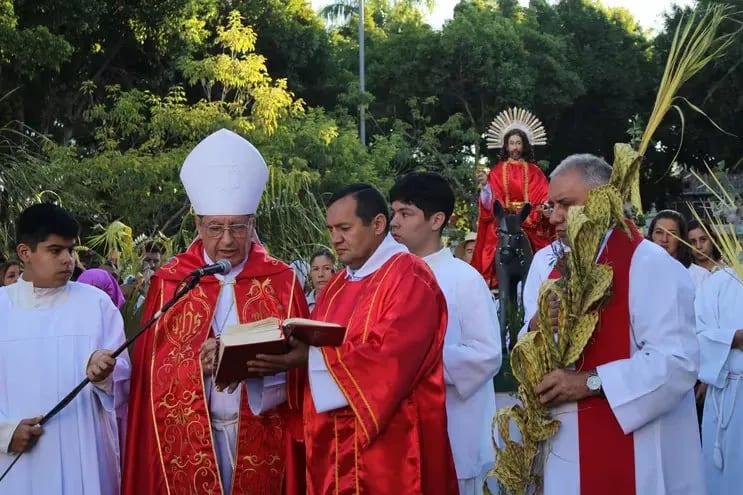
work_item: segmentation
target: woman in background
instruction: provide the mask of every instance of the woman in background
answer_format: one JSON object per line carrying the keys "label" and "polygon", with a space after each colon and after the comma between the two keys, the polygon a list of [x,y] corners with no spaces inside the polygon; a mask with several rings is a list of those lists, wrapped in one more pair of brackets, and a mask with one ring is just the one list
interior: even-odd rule
{"label": "woman in background", "polygon": [[689,272],[696,289],[698,288],[704,279],[711,273],[698,265],[692,263],[693,259],[690,248],[686,243],[689,236],[689,230],[686,220],[681,213],[674,210],[662,210],[652,219],[648,231],[647,238],[662,247],[673,257],[685,266]]}
{"label": "woman in background", "polygon": [[709,225],[705,224],[700,224],[696,219],[689,222],[688,242],[693,247],[692,254],[694,263],[700,267],[711,273],[717,268],[721,266],[721,254],[716,246],[715,234]]}
{"label": "woman in background", "polygon": [[105,270],[98,268],[85,270],[78,278],[77,282],[94,286],[107,293],[115,306],[119,309],[124,305],[125,299],[121,290],[116,280],[112,274]]}
{"label": "woman in background", "polygon": [[335,257],[328,249],[321,249],[312,255],[310,262],[310,278],[312,289],[307,295],[307,300],[310,311],[314,308],[317,297],[331,279],[335,272]]}
{"label": "woman in background", "polygon": [[6,286],[14,284],[20,277],[23,271],[20,262],[16,261],[8,261],[10,262],[3,263],[0,267],[0,286]]}

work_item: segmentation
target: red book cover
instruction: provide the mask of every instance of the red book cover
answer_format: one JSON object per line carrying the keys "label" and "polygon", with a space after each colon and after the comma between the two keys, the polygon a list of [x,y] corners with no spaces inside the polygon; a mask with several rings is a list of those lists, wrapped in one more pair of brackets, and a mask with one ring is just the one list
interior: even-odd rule
{"label": "red book cover", "polygon": [[215,383],[222,384],[229,384],[245,380],[251,376],[248,372],[246,362],[254,359],[259,354],[283,354],[289,351],[289,347],[285,339],[269,341],[225,347],[221,359],[219,357],[219,348],[216,353],[217,359],[215,366]]}
{"label": "red book cover", "polygon": [[339,346],[344,342],[346,330],[343,326],[319,326],[308,324],[297,322],[299,323],[286,323],[284,326],[285,335],[293,337],[309,345],[318,347],[325,346]]}

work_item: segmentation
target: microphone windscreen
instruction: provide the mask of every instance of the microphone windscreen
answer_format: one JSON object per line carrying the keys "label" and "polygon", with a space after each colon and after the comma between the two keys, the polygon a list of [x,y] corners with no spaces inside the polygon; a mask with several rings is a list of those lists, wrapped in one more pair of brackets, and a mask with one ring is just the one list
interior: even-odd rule
{"label": "microphone windscreen", "polygon": [[222,274],[227,274],[232,270],[232,266],[230,262],[230,261],[223,259],[217,262],[218,265],[221,265],[222,268],[220,272]]}

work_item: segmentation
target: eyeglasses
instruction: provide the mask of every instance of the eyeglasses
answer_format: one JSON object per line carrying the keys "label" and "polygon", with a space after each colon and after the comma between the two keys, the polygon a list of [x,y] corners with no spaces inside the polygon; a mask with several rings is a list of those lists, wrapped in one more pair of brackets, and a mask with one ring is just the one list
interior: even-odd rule
{"label": "eyeglasses", "polygon": [[222,236],[225,231],[229,231],[231,236],[237,239],[242,239],[246,238],[250,229],[250,224],[235,224],[227,225],[211,224],[206,227],[207,236],[211,238],[217,238]]}

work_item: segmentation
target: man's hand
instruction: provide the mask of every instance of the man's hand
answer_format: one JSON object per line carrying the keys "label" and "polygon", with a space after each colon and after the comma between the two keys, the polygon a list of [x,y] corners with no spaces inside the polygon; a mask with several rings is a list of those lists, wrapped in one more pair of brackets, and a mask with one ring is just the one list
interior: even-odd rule
{"label": "man's hand", "polygon": [[90,357],[87,368],[86,373],[91,382],[98,383],[106,379],[113,371],[117,362],[112,356],[112,351],[106,350],[97,350]]}
{"label": "man's hand", "polygon": [[217,348],[217,340],[214,338],[210,338],[203,344],[200,350],[200,360],[202,369],[205,376],[209,376],[213,374],[213,368],[215,356]]}
{"label": "man's hand", "polygon": [[[214,371],[214,361],[218,345],[217,344],[217,339],[213,338],[209,338],[202,346],[200,350],[200,361],[204,376],[211,376]],[[215,385],[217,390],[221,392],[226,389],[229,394],[233,393],[239,385],[239,382],[229,383],[231,384],[216,383]]]}
{"label": "man's hand", "polygon": [[30,450],[36,443],[39,437],[43,434],[42,426],[38,423],[44,418],[41,416],[33,418],[23,419],[15,430],[11,439],[9,451],[18,454]]}
{"label": "man's hand", "polygon": [[274,375],[278,373],[287,371],[288,369],[301,367],[306,365],[308,357],[308,346],[302,342],[292,337],[289,341],[291,349],[288,353],[279,355],[257,355],[255,360],[246,362],[249,372],[263,376],[270,375]]}
{"label": "man's hand", "polygon": [[541,403],[548,407],[555,407],[565,403],[577,401],[597,394],[590,391],[587,386],[588,372],[579,372],[561,369],[558,369],[545,375],[535,389]]}
{"label": "man's hand", "polygon": [[481,187],[483,187],[488,184],[488,179],[489,171],[486,169],[481,169],[476,171],[476,179],[478,183]]}

